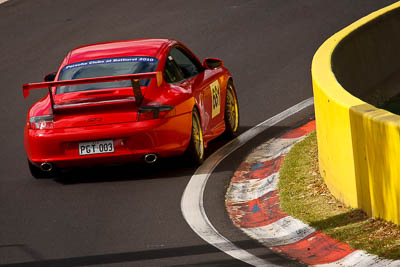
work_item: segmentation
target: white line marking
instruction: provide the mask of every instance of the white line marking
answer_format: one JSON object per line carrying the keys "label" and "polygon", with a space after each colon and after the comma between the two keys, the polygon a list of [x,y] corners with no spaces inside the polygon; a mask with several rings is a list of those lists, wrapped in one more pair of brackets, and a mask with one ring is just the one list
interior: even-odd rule
{"label": "white line marking", "polygon": [[265,226],[252,228],[239,228],[251,237],[257,240],[267,247],[280,246],[295,243],[303,239],[314,232],[316,230],[301,221],[290,216],[287,216],[273,223],[269,224]]}
{"label": "white line marking", "polygon": [[238,203],[242,202],[246,202],[257,199],[277,189],[279,173],[273,173],[273,174],[261,180],[254,179],[240,182],[231,183],[229,189],[228,187],[227,201],[232,202]]}
{"label": "white line marking", "polygon": [[[230,202],[247,202],[258,198],[264,196],[264,195],[277,189],[279,172],[276,172],[267,177],[260,179],[252,179],[239,181],[235,182],[231,182],[227,191],[226,200]],[[287,153],[292,147],[296,143],[304,139],[304,137],[299,138],[288,139],[278,138],[273,138],[265,144],[256,149],[258,150],[252,152],[252,158],[257,158],[256,162],[263,162],[276,159],[278,157]]]}
{"label": "white line marking", "polygon": [[273,138],[265,144],[262,145],[253,152],[252,151],[253,157],[254,158],[258,158],[257,162],[263,162],[267,161],[272,160],[280,156],[288,153],[294,144],[304,139],[306,137],[302,137],[298,138]]}
{"label": "white line marking", "polygon": [[0,4],[7,2],[9,0],[0,0]]}
{"label": "white line marking", "polygon": [[364,266],[373,267],[396,267],[400,266],[400,261],[398,260],[395,261],[387,259],[382,259],[374,255],[368,254],[367,252],[360,250],[356,250],[356,251],[335,262],[329,263],[328,264],[312,265],[315,267],[341,267],[345,266],[350,267]]}
{"label": "white line marking", "polygon": [[278,266],[257,257],[244,250],[240,249],[216,230],[209,220],[205,212],[203,200],[203,195],[207,181],[215,167],[225,158],[260,133],[290,116],[314,104],[313,98],[311,97],[282,112],[250,129],[228,143],[215,152],[199,167],[191,178],[184,191],[181,201],[181,208],[183,216],[193,231],[199,235],[205,241],[232,257],[254,266]]}

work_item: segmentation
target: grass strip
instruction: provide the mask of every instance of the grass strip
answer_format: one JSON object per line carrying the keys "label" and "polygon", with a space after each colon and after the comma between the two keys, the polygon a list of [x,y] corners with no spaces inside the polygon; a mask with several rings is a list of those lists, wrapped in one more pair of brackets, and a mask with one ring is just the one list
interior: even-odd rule
{"label": "grass strip", "polygon": [[379,256],[390,259],[400,259],[400,227],[392,223],[381,220],[368,217],[363,211],[356,209],[352,209],[345,206],[331,195],[319,173],[318,166],[318,150],[316,136],[315,131],[292,148],[285,158],[280,171],[279,192],[281,209],[286,213],[307,223],[311,226],[320,231],[325,233],[338,240],[349,244],[353,249],[360,249]]}

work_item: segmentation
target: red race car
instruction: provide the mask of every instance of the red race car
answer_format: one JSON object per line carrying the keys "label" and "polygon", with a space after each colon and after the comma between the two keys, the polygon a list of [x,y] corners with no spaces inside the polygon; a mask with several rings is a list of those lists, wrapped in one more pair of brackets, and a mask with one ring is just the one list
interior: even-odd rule
{"label": "red race car", "polygon": [[45,82],[22,85],[25,99],[32,89],[48,88],[48,94],[33,105],[28,112],[24,135],[25,148],[31,173],[35,178],[53,177],[57,171],[64,168],[128,162],[142,160],[148,163],[155,163],[159,157],[166,157],[186,153],[194,163],[201,164],[204,158],[204,149],[209,141],[224,133],[232,137],[237,134],[239,125],[239,114],[237,97],[230,72],[224,67],[221,59],[207,58],[202,62],[182,43],[169,39],[142,39],[102,43],[79,47],[69,52],[63,61],[58,71],[44,76]]}

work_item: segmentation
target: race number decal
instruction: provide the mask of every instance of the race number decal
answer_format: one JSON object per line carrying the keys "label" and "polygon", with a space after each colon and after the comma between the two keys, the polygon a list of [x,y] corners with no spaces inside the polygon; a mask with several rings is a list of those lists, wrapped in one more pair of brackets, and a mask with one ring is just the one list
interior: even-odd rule
{"label": "race number decal", "polygon": [[212,103],[212,119],[220,113],[221,101],[220,90],[220,86],[218,80],[217,80],[210,84],[211,91]]}

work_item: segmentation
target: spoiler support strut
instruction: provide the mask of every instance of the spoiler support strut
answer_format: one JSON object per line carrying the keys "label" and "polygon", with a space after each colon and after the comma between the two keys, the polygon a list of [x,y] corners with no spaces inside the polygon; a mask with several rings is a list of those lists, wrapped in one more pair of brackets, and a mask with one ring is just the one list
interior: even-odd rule
{"label": "spoiler support strut", "polygon": [[51,107],[53,115],[54,113],[54,104],[55,106],[54,102],[54,98],[52,93],[51,86],[48,87],[48,88],[50,99]]}
{"label": "spoiler support strut", "polygon": [[140,88],[139,79],[132,79],[131,82],[132,82],[132,86],[134,95],[136,102],[136,106],[139,107],[142,102],[144,97]]}

